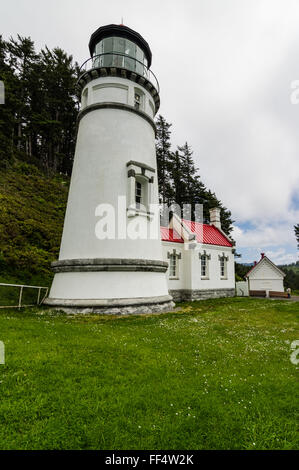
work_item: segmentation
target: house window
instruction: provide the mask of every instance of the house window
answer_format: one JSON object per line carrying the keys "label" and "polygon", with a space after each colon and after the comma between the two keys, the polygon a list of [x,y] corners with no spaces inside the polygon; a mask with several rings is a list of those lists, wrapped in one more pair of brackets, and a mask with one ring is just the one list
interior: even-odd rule
{"label": "house window", "polygon": [[220,264],[220,276],[222,279],[226,279],[227,277],[227,262],[228,258],[224,255],[223,256],[219,256]]}
{"label": "house window", "polygon": [[135,96],[134,105],[135,109],[139,110],[141,105],[141,97],[139,93],[135,92]]}
{"label": "house window", "polygon": [[220,261],[220,273],[221,277],[224,277],[225,275],[225,261],[223,257],[222,257]]}
{"label": "house window", "polygon": [[206,253],[206,252],[204,249],[203,252],[199,253],[200,266],[201,272],[201,278],[204,279],[209,279],[209,260],[211,259],[211,255]]}
{"label": "house window", "polygon": [[167,257],[169,260],[169,279],[179,279],[179,261],[177,260],[181,259],[182,255],[182,253],[177,253],[176,250],[172,250],[172,253],[167,252]]}
{"label": "house window", "polygon": [[135,195],[136,207],[139,209],[142,203],[143,198],[142,183],[138,181],[136,181],[136,188]]}
{"label": "house window", "polygon": [[207,259],[206,255],[202,255],[201,258],[201,275],[202,277],[206,277],[207,275]]}
{"label": "house window", "polygon": [[171,254],[169,257],[169,278],[175,278],[179,277],[177,275],[178,268],[177,261],[177,257],[175,254]]}

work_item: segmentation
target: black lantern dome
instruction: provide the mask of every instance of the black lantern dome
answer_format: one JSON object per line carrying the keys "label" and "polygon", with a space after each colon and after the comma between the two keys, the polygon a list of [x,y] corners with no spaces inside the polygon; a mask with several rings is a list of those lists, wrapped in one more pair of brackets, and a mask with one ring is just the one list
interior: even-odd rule
{"label": "black lantern dome", "polygon": [[[149,45],[141,35],[137,32],[124,25],[119,25],[111,24],[109,25],[103,26],[97,29],[91,36],[89,44],[89,48],[91,56],[102,52],[104,44],[103,40],[108,38],[112,40],[115,38],[122,38],[124,42],[118,42],[117,39],[106,43],[106,53],[117,52],[123,52],[128,51],[128,55],[138,58],[142,58],[142,54],[137,49],[141,49],[146,60],[148,69],[151,65],[152,59],[152,54]],[[132,43],[138,47],[134,50]],[[98,46],[102,43],[102,48]],[[107,50],[112,47],[113,50]]]}
{"label": "black lantern dome", "polygon": [[80,70],[81,74],[78,80],[78,84],[82,90],[89,81],[99,77],[116,76],[128,79],[140,84],[151,94],[154,100],[156,113],[160,107],[159,88],[159,84],[155,75],[150,69],[152,58],[152,54],[149,45],[140,34],[126,26],[111,24],[98,28],[90,37],[89,48],[91,57],[83,63]]}

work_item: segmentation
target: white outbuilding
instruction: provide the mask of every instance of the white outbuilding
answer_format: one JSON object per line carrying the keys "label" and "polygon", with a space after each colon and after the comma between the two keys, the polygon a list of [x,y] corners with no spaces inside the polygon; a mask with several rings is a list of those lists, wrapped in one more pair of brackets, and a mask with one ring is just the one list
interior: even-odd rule
{"label": "white outbuilding", "polygon": [[284,282],[285,273],[280,270],[264,253],[261,253],[261,257],[259,261],[254,263],[254,266],[250,270],[245,276],[248,281],[248,289],[250,295],[257,295],[259,291],[268,297],[270,292],[284,292]]}

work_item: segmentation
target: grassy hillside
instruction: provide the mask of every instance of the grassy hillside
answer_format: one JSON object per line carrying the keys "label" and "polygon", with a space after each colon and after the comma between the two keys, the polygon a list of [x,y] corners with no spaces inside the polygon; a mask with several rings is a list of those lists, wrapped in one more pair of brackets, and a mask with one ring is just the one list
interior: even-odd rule
{"label": "grassy hillside", "polygon": [[0,365],[1,398],[0,403],[0,449],[298,449],[298,366],[291,362],[292,342],[298,339],[298,303],[275,300],[235,298],[210,300],[183,304],[181,311],[170,314],[118,317],[83,315],[68,316],[39,308],[16,311],[0,311],[0,338],[5,344],[5,365]]}
{"label": "grassy hillside", "polygon": [[0,168],[0,282],[8,282],[37,283],[48,286],[52,277],[50,262],[56,259],[58,255],[65,211],[69,180],[61,177],[48,178],[34,166],[17,160],[8,168]]}

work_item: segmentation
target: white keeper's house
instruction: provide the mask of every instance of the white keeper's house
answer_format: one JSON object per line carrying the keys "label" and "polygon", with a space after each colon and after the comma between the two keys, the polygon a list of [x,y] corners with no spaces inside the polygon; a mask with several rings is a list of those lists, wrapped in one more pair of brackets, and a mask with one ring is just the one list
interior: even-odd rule
{"label": "white keeper's house", "polygon": [[220,208],[210,209],[210,225],[178,218],[177,214],[173,216],[168,227],[161,226],[161,233],[163,257],[170,264],[166,273],[167,277],[169,293],[175,301],[182,301],[221,297],[230,297],[235,295],[234,242],[221,230],[220,215]]}

